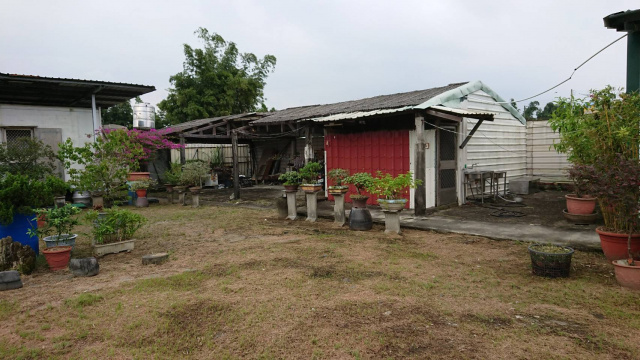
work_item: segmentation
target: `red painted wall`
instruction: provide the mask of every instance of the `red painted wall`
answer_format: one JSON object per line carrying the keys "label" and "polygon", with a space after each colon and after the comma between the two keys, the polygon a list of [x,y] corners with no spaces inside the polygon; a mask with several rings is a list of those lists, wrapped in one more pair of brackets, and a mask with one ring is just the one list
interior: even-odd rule
{"label": "red painted wall", "polygon": [[[350,174],[361,172],[368,172],[375,176],[378,170],[395,176],[410,171],[409,144],[409,130],[393,130],[391,131],[378,131],[344,134],[334,134],[328,133],[325,137],[325,143],[327,172],[334,168],[340,168],[347,169]],[[348,195],[357,193],[355,187],[351,185],[348,194],[344,201],[351,202]],[[371,196],[367,204],[376,204],[377,197]],[[409,201],[409,190],[404,197]],[[329,194],[329,200],[333,201],[333,197]],[[333,185],[329,179],[329,185]],[[408,201],[407,208],[410,206]]]}

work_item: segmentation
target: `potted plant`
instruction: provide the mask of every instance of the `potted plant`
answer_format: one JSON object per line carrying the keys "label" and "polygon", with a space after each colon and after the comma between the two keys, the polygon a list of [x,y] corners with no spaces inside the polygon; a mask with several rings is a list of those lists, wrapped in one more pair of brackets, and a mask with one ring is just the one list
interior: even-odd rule
{"label": "potted plant", "polygon": [[322,184],[318,183],[318,178],[322,170],[322,166],[316,162],[308,162],[307,164],[298,170],[302,183],[301,187],[303,191],[308,192],[316,192],[322,190]]}
{"label": "potted plant", "polygon": [[549,244],[533,244],[528,247],[532,265],[532,272],[534,275],[546,277],[568,277],[570,273],[570,268],[572,256],[574,252],[572,248],[564,246],[560,246]]}
{"label": "potted plant", "polygon": [[185,164],[182,169],[182,173],[180,179],[180,185],[188,187],[191,192],[195,194],[199,193],[202,188],[202,178],[207,175],[209,170],[209,166],[206,162],[198,160],[193,160],[195,161],[190,161]]}
{"label": "potted plant", "polygon": [[173,187],[179,184],[182,172],[182,165],[176,162],[172,162],[169,169],[166,170],[164,174],[164,184],[168,193],[173,191]]}
{"label": "potted plant", "polygon": [[132,236],[145,224],[146,220],[142,215],[135,213],[131,211],[114,207],[103,213],[92,211],[88,212],[85,218],[89,221],[93,223],[92,232],[92,245],[94,249],[94,253],[98,256],[125,251],[131,251],[134,249],[135,241]]}
{"label": "potted plant", "polygon": [[136,180],[129,183],[129,186],[131,190],[136,192],[136,196],[144,198],[147,197],[147,192],[150,187],[155,183],[152,179],[143,179],[141,180]]}
{"label": "potted plant", "polygon": [[384,174],[380,170],[372,182],[370,191],[374,194],[378,196],[378,203],[383,210],[392,211],[401,211],[405,206],[408,200],[402,197],[406,190],[410,188],[414,188],[422,182],[419,180],[414,180],[412,172],[408,172],[394,177],[388,173]]}
{"label": "potted plant", "polygon": [[278,179],[283,182],[283,185],[286,191],[295,191],[298,189],[301,180],[300,175],[297,171],[289,171],[285,173],[280,175]]}
{"label": "potted plant", "polygon": [[[37,211],[38,216],[43,216],[47,219],[44,228],[32,228],[27,231],[30,237],[41,237],[45,243],[46,247],[43,252],[51,270],[65,269],[69,261],[71,251],[75,244],[77,234],[73,234],[73,228],[79,224],[78,220],[75,216],[82,210],[67,203],[65,206],[57,208],[41,209]],[[37,216],[34,220],[36,222]]]}
{"label": "potted plant", "polygon": [[343,181],[344,183],[354,185],[358,194],[351,194],[350,197],[353,202],[353,207],[358,208],[366,208],[366,203],[369,197],[363,193],[373,185],[373,178],[370,173],[362,172],[353,174],[347,177]]}
{"label": "potted plant", "polygon": [[331,194],[345,194],[348,190],[348,186],[342,184],[349,175],[349,173],[347,170],[339,168],[335,168],[330,170],[328,174],[329,178],[333,181],[333,185],[328,187],[328,192]]}

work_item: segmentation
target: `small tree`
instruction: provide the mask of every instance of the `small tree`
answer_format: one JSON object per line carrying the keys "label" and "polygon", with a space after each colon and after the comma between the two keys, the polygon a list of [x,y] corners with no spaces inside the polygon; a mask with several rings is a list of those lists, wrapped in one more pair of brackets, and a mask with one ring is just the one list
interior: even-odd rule
{"label": "small tree", "polygon": [[334,182],[334,186],[337,187],[342,187],[345,180],[349,175],[349,173],[347,170],[339,168],[333,168],[335,169],[330,170],[328,174],[329,178]]}
{"label": "small tree", "polygon": [[398,176],[394,177],[388,173],[384,174],[381,171],[377,171],[377,176],[373,178],[370,191],[374,194],[381,198],[389,200],[402,198],[403,193],[410,188],[414,188],[422,182],[419,180],[414,180],[412,172],[408,172],[404,174],[399,174]]}
{"label": "small tree", "polygon": [[344,180],[345,183],[354,185],[357,191],[357,195],[351,195],[352,198],[357,196],[362,197],[366,196],[362,193],[368,190],[372,187],[373,183],[373,178],[371,174],[364,172],[356,173],[351,175]]}
{"label": "small tree", "polygon": [[309,162],[298,171],[303,182],[307,184],[316,184],[321,171],[322,171],[322,167],[319,163],[315,162]]}

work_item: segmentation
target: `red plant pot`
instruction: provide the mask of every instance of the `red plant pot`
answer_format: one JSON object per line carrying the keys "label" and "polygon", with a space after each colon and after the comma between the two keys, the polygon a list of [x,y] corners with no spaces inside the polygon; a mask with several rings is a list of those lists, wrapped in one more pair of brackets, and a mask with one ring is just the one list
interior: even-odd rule
{"label": "red plant pot", "polygon": [[137,197],[147,197],[147,189],[137,189],[136,192]]}
{"label": "red plant pot", "polygon": [[150,179],[150,173],[148,172],[130,172],[132,173],[128,173],[127,178],[128,181],[132,181],[141,180]]}
{"label": "red plant pot", "polygon": [[286,191],[297,191],[299,186],[300,185],[283,185]]}
{"label": "red plant pot", "polygon": [[[602,228],[597,228],[596,231],[600,238],[602,250],[608,261],[611,261],[623,259],[628,259],[629,255],[628,256],[627,246],[628,234],[622,234],[607,232],[600,229]],[[632,234],[631,239],[631,253],[634,259],[640,259],[640,234]]]}
{"label": "red plant pot", "polygon": [[574,193],[565,195],[568,213],[572,214],[585,215],[593,214],[596,206],[596,198],[586,195],[583,197],[577,197]]}
{"label": "red plant pot", "polygon": [[56,246],[58,247],[46,248],[42,250],[42,251],[51,270],[59,270],[63,269],[67,267],[70,259],[70,255],[72,247],[70,246]]}
{"label": "red plant pot", "polygon": [[640,265],[630,266],[627,262],[627,260],[617,260],[612,262],[614,266],[615,270],[615,277],[619,284],[625,287],[630,288],[636,290],[640,290]]}
{"label": "red plant pot", "polygon": [[39,214],[37,218],[37,228],[42,229],[46,226],[46,218],[45,214]]}

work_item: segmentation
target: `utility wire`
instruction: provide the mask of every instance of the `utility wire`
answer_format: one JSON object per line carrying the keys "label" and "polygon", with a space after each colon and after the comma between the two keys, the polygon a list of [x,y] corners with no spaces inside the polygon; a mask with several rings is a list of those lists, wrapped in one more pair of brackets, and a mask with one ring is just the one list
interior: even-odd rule
{"label": "utility wire", "polygon": [[[513,153],[520,153],[524,151],[520,150],[518,151],[510,150],[509,150],[494,142],[481,131],[483,130],[478,130],[475,132],[480,132],[482,136],[486,138],[489,142],[505,151]],[[440,127],[427,121],[425,121],[425,123],[430,125],[443,131],[445,131],[459,135],[466,137],[468,135],[462,132],[459,132],[452,130]]]}

